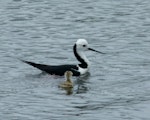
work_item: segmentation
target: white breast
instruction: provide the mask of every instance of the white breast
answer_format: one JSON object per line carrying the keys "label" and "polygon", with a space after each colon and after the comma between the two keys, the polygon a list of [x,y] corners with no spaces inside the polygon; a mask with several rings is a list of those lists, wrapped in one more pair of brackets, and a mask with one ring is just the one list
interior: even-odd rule
{"label": "white breast", "polygon": [[79,69],[77,70],[79,71],[81,75],[87,73],[89,69],[90,68],[82,68],[78,66]]}

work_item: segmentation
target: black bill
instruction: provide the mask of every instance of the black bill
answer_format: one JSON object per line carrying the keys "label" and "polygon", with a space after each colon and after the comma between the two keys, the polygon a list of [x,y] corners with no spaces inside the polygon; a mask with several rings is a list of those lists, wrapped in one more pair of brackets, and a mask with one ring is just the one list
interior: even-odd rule
{"label": "black bill", "polygon": [[89,48],[87,49],[98,53],[105,54],[105,53],[95,50],[91,48]]}

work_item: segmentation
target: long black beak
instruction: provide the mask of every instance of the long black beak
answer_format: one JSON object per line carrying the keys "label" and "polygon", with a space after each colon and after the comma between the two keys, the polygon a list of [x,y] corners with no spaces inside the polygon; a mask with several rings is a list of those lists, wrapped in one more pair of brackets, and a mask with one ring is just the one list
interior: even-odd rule
{"label": "long black beak", "polygon": [[105,53],[95,50],[91,48],[89,48],[87,49],[98,53],[105,54]]}

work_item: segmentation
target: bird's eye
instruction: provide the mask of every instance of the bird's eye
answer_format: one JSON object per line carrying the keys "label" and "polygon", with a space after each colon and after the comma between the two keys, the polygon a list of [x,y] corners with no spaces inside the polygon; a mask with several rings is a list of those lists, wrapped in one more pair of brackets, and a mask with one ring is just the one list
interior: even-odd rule
{"label": "bird's eye", "polygon": [[86,47],[86,45],[83,45],[83,47]]}

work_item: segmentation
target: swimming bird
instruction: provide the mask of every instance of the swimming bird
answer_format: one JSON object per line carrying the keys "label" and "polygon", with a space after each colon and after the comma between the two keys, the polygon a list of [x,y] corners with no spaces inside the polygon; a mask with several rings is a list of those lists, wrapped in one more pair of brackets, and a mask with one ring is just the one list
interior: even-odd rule
{"label": "swimming bird", "polygon": [[88,42],[84,39],[78,39],[74,45],[73,47],[73,51],[76,58],[80,63],[76,65],[69,64],[61,65],[48,65],[40,64],[28,61],[22,60],[23,62],[28,64],[39,69],[40,69],[40,70],[52,75],[56,75],[63,76],[66,71],[71,71],[73,74],[73,76],[79,76],[84,74],[88,72],[90,64],[89,61],[85,55],[84,52],[88,50],[97,52],[98,53],[105,54],[101,52],[88,47]]}
{"label": "swimming bird", "polygon": [[59,87],[64,88],[73,88],[73,84],[71,80],[71,78],[73,74],[71,71],[66,71],[65,74],[66,81],[60,84]]}

